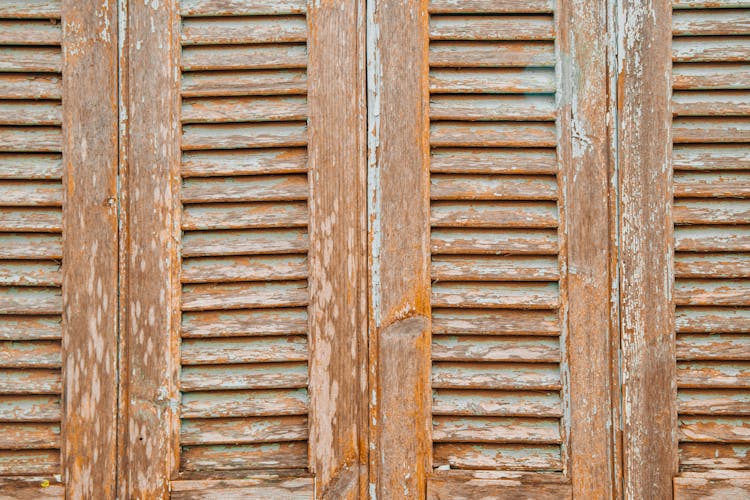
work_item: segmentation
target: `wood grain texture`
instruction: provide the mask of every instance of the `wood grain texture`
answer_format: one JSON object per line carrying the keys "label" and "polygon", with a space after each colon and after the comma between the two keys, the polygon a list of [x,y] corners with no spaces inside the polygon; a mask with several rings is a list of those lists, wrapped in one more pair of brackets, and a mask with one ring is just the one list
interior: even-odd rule
{"label": "wood grain texture", "polygon": [[63,5],[64,35],[63,95],[65,100],[63,111],[63,176],[65,191],[63,265],[63,319],[62,352],[65,395],[62,462],[67,497],[115,498],[117,391],[117,267],[118,237],[116,204],[117,192],[118,152],[116,8],[107,2],[93,1],[84,2],[64,1]]}
{"label": "wood grain texture", "polygon": [[426,475],[430,465],[430,360],[429,169],[428,18],[426,2],[414,0],[368,2],[368,124],[369,128],[368,209],[370,248],[370,396],[370,489],[378,498],[407,497],[423,498],[425,494]]}
{"label": "wood grain texture", "polygon": [[620,199],[620,235],[621,317],[623,433],[623,464],[624,496],[629,498],[654,497],[672,497],[671,479],[677,470],[676,437],[676,409],[673,402],[676,389],[674,357],[674,315],[671,295],[673,230],[670,204],[672,188],[671,145],[671,82],[670,71],[671,3],[665,0],[639,1],[626,0],[620,7],[619,44],[625,48],[618,71],[619,130],[618,134]]}
{"label": "wood grain texture", "polygon": [[162,498],[168,496],[169,480],[176,462],[174,413],[177,409],[176,380],[178,322],[176,313],[179,289],[177,238],[179,227],[179,186],[177,178],[180,157],[176,134],[178,130],[178,100],[177,61],[179,37],[177,23],[177,1],[158,3],[131,2],[120,14],[126,37],[121,44],[121,158],[121,181],[122,185],[120,287],[121,312],[120,375],[121,380],[119,436],[118,497]]}
{"label": "wood grain texture", "polygon": [[310,348],[310,464],[319,498],[334,498],[334,493],[343,495],[338,485],[351,470],[351,478],[347,498],[353,498],[366,488],[366,476],[358,473],[367,460],[367,424],[366,349],[367,341],[366,282],[367,278],[366,179],[365,49],[364,22],[365,2],[358,0],[340,2],[329,0],[310,3],[308,7],[308,99],[309,119],[308,144],[310,189],[309,202],[309,277],[310,303],[308,307]]}

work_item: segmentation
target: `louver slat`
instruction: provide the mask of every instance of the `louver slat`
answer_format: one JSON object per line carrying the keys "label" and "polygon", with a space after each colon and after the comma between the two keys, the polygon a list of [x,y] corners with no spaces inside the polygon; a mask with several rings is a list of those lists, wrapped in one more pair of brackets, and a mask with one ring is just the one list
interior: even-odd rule
{"label": "louver slat", "polygon": [[61,3],[57,1],[4,1],[0,7],[0,149],[0,320],[0,475],[60,475],[61,419],[61,324],[62,302],[61,286],[62,230],[62,105],[61,100],[62,39]]}
{"label": "louver slat", "polygon": [[265,469],[308,469],[308,410],[307,283],[308,219],[306,67],[307,63],[305,1],[235,1],[183,0],[181,4],[182,24],[182,216],[182,316],[180,466],[181,477],[197,472],[218,479],[227,471]]}
{"label": "louver slat", "polygon": [[559,302],[558,185],[557,181],[554,28],[551,2],[484,2],[433,0],[430,4],[430,86],[432,322],[433,466],[455,469],[560,471],[562,467],[560,427],[560,356],[558,312]]}

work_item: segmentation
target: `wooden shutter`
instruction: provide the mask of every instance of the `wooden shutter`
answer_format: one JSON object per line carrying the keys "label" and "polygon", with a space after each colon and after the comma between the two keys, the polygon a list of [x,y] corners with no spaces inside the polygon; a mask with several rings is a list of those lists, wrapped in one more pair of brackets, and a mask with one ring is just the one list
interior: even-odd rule
{"label": "wooden shutter", "polygon": [[427,8],[416,1],[376,2],[367,14],[374,34],[368,47],[370,136],[371,347],[377,355],[371,382],[373,445],[370,480],[378,497],[469,498],[503,496],[546,498],[611,496],[613,466],[610,352],[612,345],[609,299],[609,155],[607,141],[606,38],[602,33],[574,39],[568,32],[605,24],[606,12],[587,3],[519,2],[463,2],[432,0]]}
{"label": "wooden shutter", "polygon": [[158,8],[132,4],[128,10],[128,41],[125,45],[127,126],[125,198],[125,308],[124,416],[121,495],[190,498],[222,491],[238,496],[306,498],[314,495],[341,498],[360,494],[364,390],[362,357],[364,337],[364,165],[361,46],[357,2],[181,0]]}
{"label": "wooden shutter", "polygon": [[750,359],[750,274],[748,252],[750,248],[749,174],[750,164],[750,65],[750,3],[725,1],[715,2],[675,1],[672,16],[673,155],[674,183],[676,345],[679,425],[679,475],[675,480],[675,493],[682,498],[745,497],[750,491],[748,431]]}
{"label": "wooden shutter", "polygon": [[117,398],[117,164],[116,9],[108,4],[31,0],[3,2],[0,6],[0,218],[0,478],[0,490],[13,497],[60,497],[66,489],[69,496],[113,495],[115,486],[115,438]]}

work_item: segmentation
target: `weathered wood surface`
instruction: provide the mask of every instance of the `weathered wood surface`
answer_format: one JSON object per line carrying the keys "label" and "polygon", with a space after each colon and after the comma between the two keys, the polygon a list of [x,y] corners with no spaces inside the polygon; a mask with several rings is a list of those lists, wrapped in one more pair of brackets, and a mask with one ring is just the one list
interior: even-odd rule
{"label": "weathered wood surface", "polygon": [[744,498],[750,490],[750,474],[743,471],[714,471],[712,472],[685,472],[674,478],[675,499],[680,500]]}
{"label": "weathered wood surface", "polygon": [[179,288],[177,237],[179,229],[179,185],[177,176],[180,158],[176,135],[179,122],[177,63],[179,36],[177,22],[177,0],[160,3],[130,3],[120,13],[124,39],[120,42],[121,173],[120,334],[120,409],[119,430],[118,497],[162,498],[167,496],[172,472],[177,465],[175,412],[178,405],[176,389],[178,357],[176,312]]}
{"label": "weathered wood surface", "polygon": [[672,497],[671,479],[677,470],[674,343],[674,312],[671,298],[673,230],[671,208],[672,177],[671,158],[671,82],[670,73],[671,3],[665,0],[639,1],[626,0],[619,8],[621,17],[617,42],[625,49],[618,69],[619,123],[618,142],[620,197],[620,299],[622,359],[623,473],[624,497]]}
{"label": "weathered wood surface", "polygon": [[506,471],[495,473],[463,471],[437,471],[428,477],[427,498],[431,500],[465,500],[481,498],[491,498],[501,492],[503,496],[510,498],[531,498],[543,500],[550,499],[568,499],[573,498],[573,492],[569,480],[560,474],[542,474]]}
{"label": "weathered wood surface", "polygon": [[308,144],[310,191],[309,198],[309,254],[310,424],[310,468],[315,474],[316,491],[319,498],[357,498],[365,493],[367,486],[366,468],[367,456],[367,323],[366,294],[367,272],[366,113],[365,27],[365,2],[358,0],[347,1],[325,0],[308,4],[308,101],[309,119]]}
{"label": "weathered wood surface", "polygon": [[431,460],[430,431],[430,373],[429,158],[428,18],[424,2],[395,0],[368,4],[367,22],[372,34],[368,38],[368,122],[369,132],[368,187],[370,315],[370,447],[370,489],[379,499],[401,496],[423,498]]}

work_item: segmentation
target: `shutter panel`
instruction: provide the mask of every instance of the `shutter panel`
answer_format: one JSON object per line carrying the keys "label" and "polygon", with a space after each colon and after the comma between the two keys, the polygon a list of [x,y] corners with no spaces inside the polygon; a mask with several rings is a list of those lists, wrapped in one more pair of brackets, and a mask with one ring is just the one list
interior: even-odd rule
{"label": "shutter panel", "polygon": [[432,316],[433,466],[439,468],[562,471],[560,419],[562,415],[560,361],[559,228],[556,136],[555,19],[550,5],[529,13],[508,9],[454,8],[433,0],[430,21],[430,162]]}
{"label": "shutter panel", "polygon": [[62,254],[62,206],[63,196],[62,173],[62,32],[60,3],[38,5],[11,2],[0,7],[0,120],[0,285],[0,471],[1,476],[34,475],[50,478],[60,474],[61,422]]}
{"label": "shutter panel", "polygon": [[307,102],[306,98],[307,30],[304,2],[217,9],[211,2],[182,2],[182,152],[182,300],[180,472],[256,469],[307,469],[308,427],[308,261]]}
{"label": "shutter panel", "polygon": [[740,471],[748,468],[750,416],[747,403],[750,386],[750,240],[747,232],[750,227],[749,173],[750,167],[750,37],[750,6],[745,2],[697,2],[675,1],[672,16],[673,49],[673,155],[674,183],[676,344],[679,424],[679,457],[680,475],[675,480],[676,493],[682,497],[745,496],[750,490],[750,476]]}

